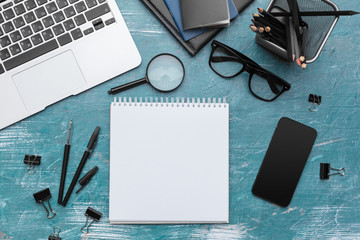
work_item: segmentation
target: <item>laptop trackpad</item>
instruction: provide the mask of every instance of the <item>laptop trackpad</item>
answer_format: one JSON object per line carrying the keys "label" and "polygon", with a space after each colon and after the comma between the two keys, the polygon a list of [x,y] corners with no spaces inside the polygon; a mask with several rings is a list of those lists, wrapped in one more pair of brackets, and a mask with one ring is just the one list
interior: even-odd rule
{"label": "laptop trackpad", "polygon": [[71,95],[73,91],[85,85],[86,83],[85,79],[77,62],[76,59],[71,50],[69,50],[21,72],[13,76],[13,80],[17,88],[26,107],[29,111],[47,107],[49,105]]}

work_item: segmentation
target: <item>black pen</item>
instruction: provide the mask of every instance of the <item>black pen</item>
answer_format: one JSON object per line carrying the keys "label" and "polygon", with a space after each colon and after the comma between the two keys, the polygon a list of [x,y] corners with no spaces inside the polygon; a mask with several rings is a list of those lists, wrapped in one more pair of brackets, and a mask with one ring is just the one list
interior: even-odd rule
{"label": "black pen", "polygon": [[60,183],[58,200],[58,204],[62,204],[63,193],[64,189],[66,175],[68,162],[70,149],[71,144],[70,144],[72,128],[72,120],[70,120],[68,129],[66,143],[64,149],[63,162],[62,167],[61,178]]}
{"label": "black pen", "polygon": [[100,129],[100,128],[101,127],[97,126],[93,133],[87,146],[87,148],[84,153],[80,163],[73,178],[65,197],[63,202],[62,203],[63,206],[65,207],[75,186],[78,179],[87,160],[90,156],[96,144],[98,137]]}

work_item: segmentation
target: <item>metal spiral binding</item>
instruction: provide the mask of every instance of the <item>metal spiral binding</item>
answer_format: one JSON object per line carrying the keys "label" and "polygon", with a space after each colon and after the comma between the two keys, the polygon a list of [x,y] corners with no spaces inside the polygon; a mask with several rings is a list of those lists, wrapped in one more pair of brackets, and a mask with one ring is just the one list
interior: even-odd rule
{"label": "metal spiral binding", "polygon": [[119,98],[114,98],[112,105],[115,106],[121,106],[125,107],[130,106],[130,107],[134,106],[147,107],[205,107],[209,108],[214,107],[228,107],[228,103],[226,102],[226,98],[221,99],[221,98],[215,99],[217,98],[206,98],[208,99],[202,98],[203,99],[197,98],[178,98],[180,97],[173,98],[173,97],[169,99],[168,97],[163,98],[162,96],[161,98],[155,97],[156,98],[150,97],[140,98],[135,97],[133,98],[121,97]]}

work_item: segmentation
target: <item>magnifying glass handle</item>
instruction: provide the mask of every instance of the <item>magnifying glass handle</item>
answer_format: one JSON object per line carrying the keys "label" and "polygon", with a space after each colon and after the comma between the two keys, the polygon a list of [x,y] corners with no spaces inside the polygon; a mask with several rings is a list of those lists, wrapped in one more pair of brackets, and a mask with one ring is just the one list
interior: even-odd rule
{"label": "magnifying glass handle", "polygon": [[108,91],[108,94],[115,94],[128,89],[138,86],[142,84],[147,83],[146,79],[144,78],[131,82],[125,84],[112,88]]}

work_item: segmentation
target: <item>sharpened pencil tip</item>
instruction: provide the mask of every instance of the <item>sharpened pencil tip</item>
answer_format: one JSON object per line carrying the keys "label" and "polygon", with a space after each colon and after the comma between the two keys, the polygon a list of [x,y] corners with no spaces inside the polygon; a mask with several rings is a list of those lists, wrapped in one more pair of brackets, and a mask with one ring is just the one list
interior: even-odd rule
{"label": "sharpened pencil tip", "polygon": [[256,26],[252,25],[250,27],[253,32],[257,32],[258,30]]}

